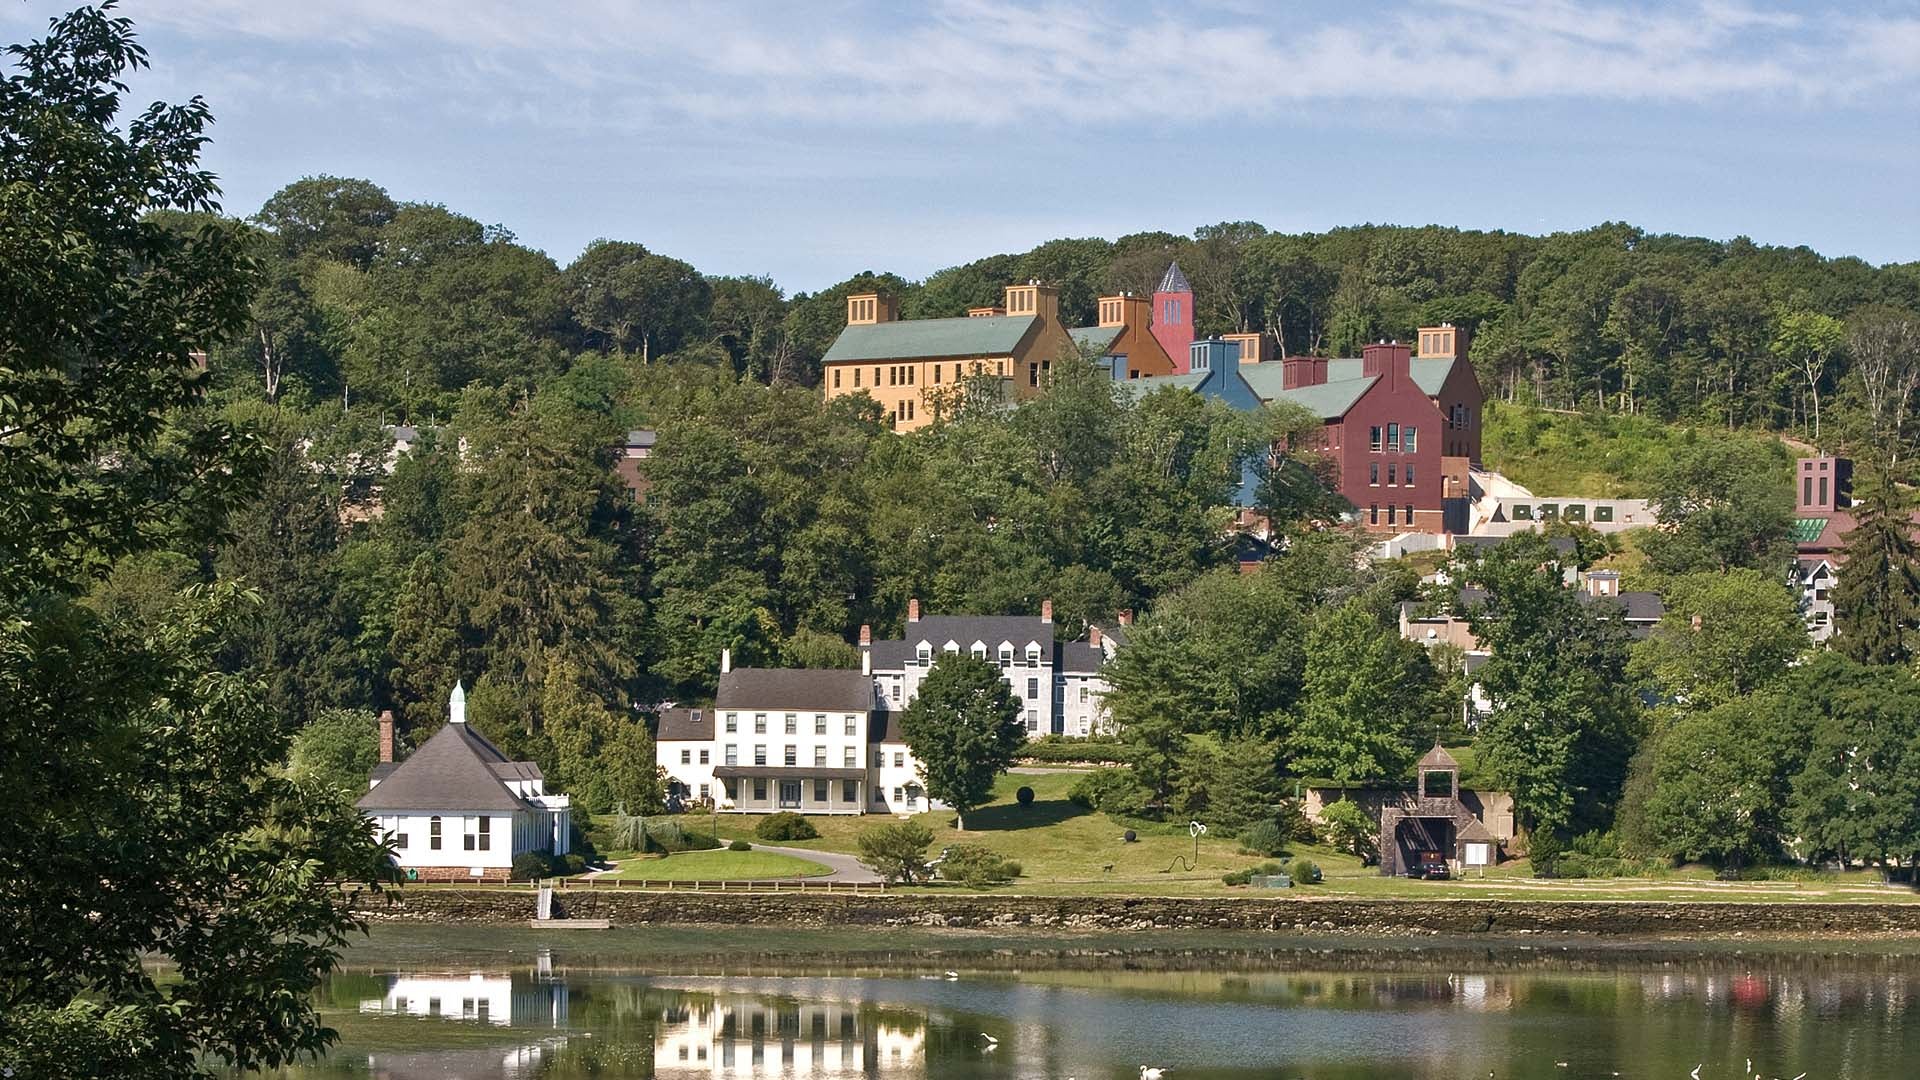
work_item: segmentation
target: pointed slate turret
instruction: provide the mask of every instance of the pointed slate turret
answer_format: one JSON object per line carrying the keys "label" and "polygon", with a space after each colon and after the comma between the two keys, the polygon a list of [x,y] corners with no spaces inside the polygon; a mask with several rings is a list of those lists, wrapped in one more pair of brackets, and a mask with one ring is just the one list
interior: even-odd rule
{"label": "pointed slate turret", "polygon": [[1170,264],[1155,292],[1161,293],[1190,293],[1194,290],[1181,270],[1176,261]]}

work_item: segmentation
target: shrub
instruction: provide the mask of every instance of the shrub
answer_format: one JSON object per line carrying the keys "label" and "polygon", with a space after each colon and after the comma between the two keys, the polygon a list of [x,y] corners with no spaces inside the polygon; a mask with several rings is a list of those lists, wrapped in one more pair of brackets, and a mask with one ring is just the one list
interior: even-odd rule
{"label": "shrub", "polygon": [[578,874],[584,871],[587,865],[586,859],[581,853],[570,852],[553,861],[553,868],[556,875],[569,875]]}
{"label": "shrub", "polygon": [[817,829],[804,817],[796,813],[785,811],[767,816],[759,821],[755,829],[755,836],[762,840],[775,841],[788,841],[813,839],[819,836]]}
{"label": "shrub", "polygon": [[1320,825],[1328,845],[1358,856],[1365,865],[1378,858],[1377,843],[1378,824],[1356,802],[1343,799],[1323,807],[1320,816]]}
{"label": "shrub", "polygon": [[728,845],[728,850],[733,851],[750,851],[752,846],[747,840],[735,838]]}
{"label": "shrub", "polygon": [[1268,861],[1242,870],[1221,875],[1223,883],[1232,886],[1244,886],[1249,884],[1253,876],[1265,876],[1282,873],[1284,869],[1280,863]]}
{"label": "shrub", "polygon": [[1252,855],[1269,856],[1282,854],[1288,839],[1279,825],[1273,821],[1262,820],[1241,829],[1237,838],[1242,851]]}
{"label": "shrub", "polygon": [[1614,832],[1591,832],[1577,837],[1563,846],[1556,837],[1549,834],[1534,837],[1530,853],[1534,873],[1541,877],[1564,878],[1610,878],[1647,876],[1663,872],[1668,867],[1663,860],[1636,858],[1628,855]]}
{"label": "shrub", "polygon": [[917,822],[908,821],[884,825],[866,830],[857,839],[861,863],[891,883],[911,883],[926,877],[926,850],[933,840],[931,830]]}
{"label": "shrub", "polygon": [[1147,805],[1149,794],[1139,783],[1129,768],[1101,768],[1088,773],[1075,782],[1068,795],[1069,800],[1085,808],[1110,814],[1126,816],[1141,813]]}
{"label": "shrub", "polygon": [[1005,858],[979,844],[961,844],[948,848],[938,865],[940,876],[947,880],[958,881],[973,888],[1007,881],[1021,874],[1020,864]]}
{"label": "shrub", "polygon": [[1035,800],[1035,794],[1033,790],[1030,786],[1022,786],[1016,790],[1016,800],[1019,805],[1023,807],[1030,807]]}
{"label": "shrub", "polygon": [[1296,884],[1318,884],[1322,882],[1323,876],[1321,869],[1316,863],[1303,857],[1297,858],[1292,862],[1289,872]]}
{"label": "shrub", "polygon": [[616,823],[614,847],[638,853],[666,853],[717,848],[721,843],[713,836],[688,830],[680,822],[670,819],[652,819],[624,816]]}
{"label": "shrub", "polygon": [[511,879],[518,881],[526,881],[542,879],[551,875],[551,870],[547,856],[538,852],[525,852],[513,858],[511,866]]}

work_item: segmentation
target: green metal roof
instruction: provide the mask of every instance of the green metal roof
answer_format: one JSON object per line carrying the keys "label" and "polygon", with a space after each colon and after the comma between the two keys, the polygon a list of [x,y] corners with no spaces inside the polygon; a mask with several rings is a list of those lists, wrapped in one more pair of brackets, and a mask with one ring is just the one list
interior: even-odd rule
{"label": "green metal roof", "polygon": [[[1424,358],[1411,359],[1410,371],[1414,381],[1424,393],[1430,396],[1438,395],[1455,362],[1453,358]],[[1328,382],[1363,378],[1363,358],[1336,358],[1328,361]]]}
{"label": "green metal roof", "polygon": [[1075,344],[1082,347],[1090,346],[1103,350],[1107,349],[1123,330],[1122,326],[1110,326],[1108,327],[1087,327],[1070,329],[1069,333]]}
{"label": "green metal roof", "polygon": [[880,361],[924,358],[1010,356],[1038,319],[1033,315],[1011,316],[968,317],[898,321],[846,327],[823,357],[823,363],[847,361]]}
{"label": "green metal roof", "polygon": [[1376,377],[1357,375],[1358,361],[1354,362],[1355,376],[1335,379],[1332,366],[1343,361],[1329,361],[1329,379],[1327,383],[1288,390],[1283,388],[1282,363],[1275,361],[1241,366],[1239,370],[1244,380],[1264,402],[1288,401],[1301,405],[1326,421],[1344,416],[1358,398],[1376,381]]}
{"label": "green metal roof", "polygon": [[1196,390],[1205,383],[1208,373],[1203,371],[1174,375],[1145,377],[1120,381],[1117,385],[1135,401],[1159,389],[1169,387]]}
{"label": "green metal roof", "polygon": [[1796,544],[1810,544],[1816,542],[1823,533],[1829,519],[1822,517],[1800,518],[1795,520],[1791,529],[1791,539]]}

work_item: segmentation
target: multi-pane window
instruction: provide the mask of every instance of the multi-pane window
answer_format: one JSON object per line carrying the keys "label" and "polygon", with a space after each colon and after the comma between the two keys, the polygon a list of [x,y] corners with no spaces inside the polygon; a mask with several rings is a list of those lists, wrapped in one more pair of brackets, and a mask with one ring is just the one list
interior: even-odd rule
{"label": "multi-pane window", "polygon": [[848,803],[858,803],[858,782],[854,780],[844,780],[842,788],[842,801]]}
{"label": "multi-pane window", "polygon": [[1405,466],[1404,485],[1410,487],[1414,485],[1415,481],[1415,464],[1409,463]]}
{"label": "multi-pane window", "polygon": [[1003,668],[1007,668],[1011,666],[1013,659],[1013,650],[1011,645],[1002,645],[999,650],[999,666]]}
{"label": "multi-pane window", "polygon": [[1390,452],[1398,452],[1400,448],[1400,439],[1399,424],[1390,422],[1386,427],[1386,449]]}
{"label": "multi-pane window", "polygon": [[1026,697],[1030,699],[1038,698],[1039,694],[1039,688],[1038,679],[1032,678],[1027,679],[1027,686]]}
{"label": "multi-pane window", "polygon": [[895,768],[904,767],[904,752],[900,751],[895,751],[893,757],[893,764]]}
{"label": "multi-pane window", "polygon": [[1415,523],[1414,512],[1414,506],[1410,504],[1404,506],[1404,522],[1410,526]]}
{"label": "multi-pane window", "polygon": [[691,760],[691,748],[683,748],[680,752],[681,764],[690,764]]}
{"label": "multi-pane window", "polygon": [[1391,525],[1396,523],[1396,507],[1392,504],[1388,504],[1386,508],[1386,523]]}
{"label": "multi-pane window", "polygon": [[844,734],[849,737],[857,735],[857,730],[858,718],[854,715],[850,714],[844,717]]}
{"label": "multi-pane window", "polygon": [[814,765],[817,767],[825,767],[827,764],[827,749],[824,745],[814,746]]}
{"label": "multi-pane window", "polygon": [[767,747],[763,744],[756,744],[754,747],[754,759],[753,764],[757,766],[765,766],[767,763]]}
{"label": "multi-pane window", "polygon": [[822,736],[827,735],[827,716],[824,714],[816,714],[814,718],[814,734]]}
{"label": "multi-pane window", "polygon": [[759,734],[765,734],[767,731],[767,718],[765,713],[756,713],[754,719],[754,733]]}
{"label": "multi-pane window", "polygon": [[1369,443],[1371,451],[1377,452],[1382,449],[1382,430],[1378,425],[1369,427]]}
{"label": "multi-pane window", "polygon": [[699,761],[701,765],[710,764],[710,750],[706,748],[699,749]]}
{"label": "multi-pane window", "polygon": [[783,759],[785,766],[797,766],[797,747],[793,745],[785,745]]}
{"label": "multi-pane window", "polygon": [[797,714],[785,714],[784,719],[784,733],[790,735],[797,734]]}
{"label": "multi-pane window", "polygon": [[1397,464],[1389,464],[1387,470],[1387,480],[1388,486],[1397,486],[1398,476],[1398,471]]}
{"label": "multi-pane window", "polygon": [[1370,504],[1369,509],[1369,524],[1379,524],[1379,508],[1378,504]]}
{"label": "multi-pane window", "polygon": [[1417,452],[1417,428],[1411,425],[1404,428],[1402,443],[1403,451],[1410,454]]}
{"label": "multi-pane window", "polygon": [[1037,644],[1029,646],[1026,654],[1027,666],[1031,668],[1038,667],[1040,662],[1040,650]]}
{"label": "multi-pane window", "polygon": [[736,766],[738,763],[738,749],[737,744],[726,744],[724,748],[723,757],[723,763],[728,766]]}
{"label": "multi-pane window", "polygon": [[1031,709],[1026,710],[1025,722],[1028,732],[1036,732],[1038,729],[1038,721],[1037,710]]}
{"label": "multi-pane window", "polygon": [[442,849],[443,827],[442,818],[438,816],[432,816],[429,822],[429,846],[433,851]]}
{"label": "multi-pane window", "polygon": [[829,801],[829,781],[821,778],[814,781],[814,802],[823,804]]}
{"label": "multi-pane window", "polygon": [[884,763],[884,752],[876,750],[873,754],[873,767],[877,769],[883,767]]}
{"label": "multi-pane window", "polygon": [[1369,463],[1369,486],[1378,486],[1380,482],[1380,466],[1378,462]]}
{"label": "multi-pane window", "polygon": [[765,801],[767,797],[767,782],[765,778],[755,778],[753,785],[753,796],[756,801]]}
{"label": "multi-pane window", "polygon": [[844,749],[843,762],[843,766],[849,769],[857,767],[857,751],[852,747],[847,747]]}
{"label": "multi-pane window", "polygon": [[738,729],[738,719],[737,714],[729,712],[725,715],[724,726],[725,733],[736,733]]}

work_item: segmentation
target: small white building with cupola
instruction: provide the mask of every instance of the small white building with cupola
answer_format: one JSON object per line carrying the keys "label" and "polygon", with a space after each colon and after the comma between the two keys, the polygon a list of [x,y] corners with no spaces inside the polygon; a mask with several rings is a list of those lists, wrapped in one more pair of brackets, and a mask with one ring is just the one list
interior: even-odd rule
{"label": "small white building with cupola", "polygon": [[515,857],[530,852],[562,856],[570,851],[571,805],[567,795],[548,793],[538,764],[510,759],[466,723],[464,688],[457,683],[449,698],[448,723],[403,760],[396,762],[393,717],[389,711],[380,716],[380,761],[369,776],[369,789],[356,804],[380,835],[392,841],[394,862],[411,881],[508,881]]}

